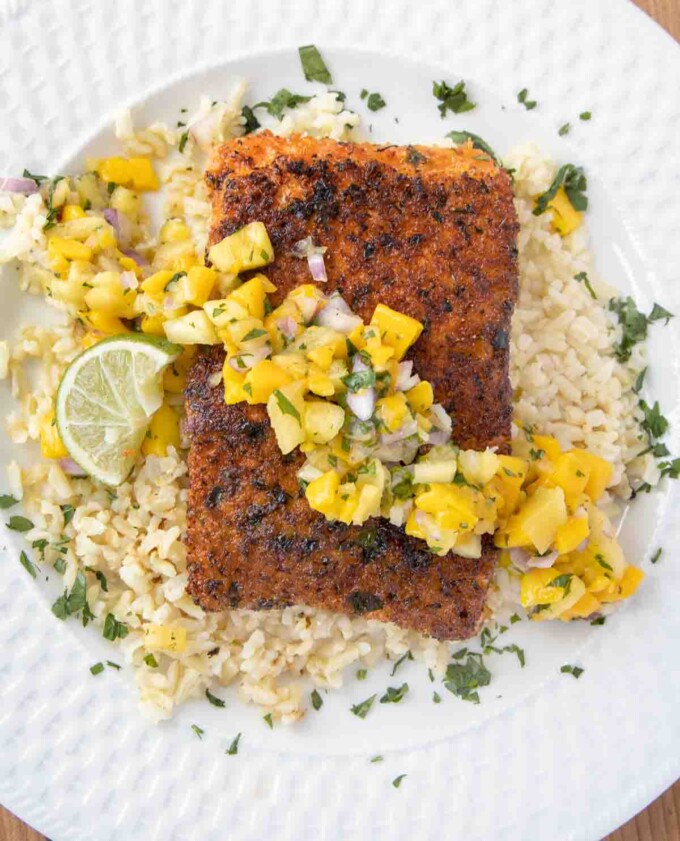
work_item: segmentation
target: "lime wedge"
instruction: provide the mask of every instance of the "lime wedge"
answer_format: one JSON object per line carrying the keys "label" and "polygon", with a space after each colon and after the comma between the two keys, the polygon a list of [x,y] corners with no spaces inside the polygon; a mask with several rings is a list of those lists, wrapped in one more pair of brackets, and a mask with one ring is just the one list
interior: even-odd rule
{"label": "lime wedge", "polygon": [[110,486],[118,486],[128,477],[145,436],[151,417],[162,404],[163,394],[162,376],[164,369],[180,354],[180,347],[162,339],[140,334],[122,334],[103,340],[86,350],[73,361],[64,373],[58,390],[56,404],[56,419],[60,436],[71,456],[92,478]]}

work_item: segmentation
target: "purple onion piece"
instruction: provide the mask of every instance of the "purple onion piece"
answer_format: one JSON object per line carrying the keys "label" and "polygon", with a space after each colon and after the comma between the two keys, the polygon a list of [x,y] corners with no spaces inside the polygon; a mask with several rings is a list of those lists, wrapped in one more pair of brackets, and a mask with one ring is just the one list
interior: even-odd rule
{"label": "purple onion piece", "polygon": [[25,196],[34,194],[39,191],[39,187],[34,180],[21,177],[5,177],[0,179],[0,192],[7,192],[26,195]]}

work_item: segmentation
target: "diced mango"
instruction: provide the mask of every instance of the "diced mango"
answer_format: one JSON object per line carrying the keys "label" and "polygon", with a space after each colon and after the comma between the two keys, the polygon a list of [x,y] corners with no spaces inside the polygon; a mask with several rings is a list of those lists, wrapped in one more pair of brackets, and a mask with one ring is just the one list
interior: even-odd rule
{"label": "diced mango", "polygon": [[640,569],[632,565],[627,566],[620,581],[617,583],[613,593],[603,593],[597,595],[603,603],[620,601],[630,597],[635,593],[645,576],[644,572]]}
{"label": "diced mango", "polygon": [[529,496],[518,512],[510,518],[507,529],[519,528],[531,541],[539,553],[545,553],[553,542],[560,526],[567,522],[567,512],[563,490],[559,488],[550,488],[538,487],[533,495]]}
{"label": "diced mango", "polygon": [[219,271],[234,274],[268,265],[274,258],[274,252],[264,224],[260,222],[252,222],[223,239],[209,249],[209,258],[214,267]]}
{"label": "diced mango", "polygon": [[79,260],[87,262],[91,260],[93,255],[92,249],[88,246],[76,240],[68,239],[56,236],[52,236],[48,241],[48,254],[52,257],[62,257],[67,260]]}
{"label": "diced mango", "polygon": [[577,517],[571,516],[565,523],[558,528],[553,546],[555,550],[561,555],[565,555],[575,550],[590,534],[590,529],[587,516]]}
{"label": "diced mango", "polygon": [[140,191],[154,191],[158,189],[159,182],[149,158],[137,157],[127,159],[118,156],[95,161],[94,169],[103,181],[122,185]]}
{"label": "diced mango", "polygon": [[548,207],[552,214],[551,222],[554,229],[558,233],[563,237],[578,229],[582,223],[582,213],[576,210],[569,200],[563,187],[560,187],[552,200],[548,203]]}
{"label": "diced mango", "polygon": [[125,325],[118,317],[105,313],[97,311],[80,311],[78,315],[86,325],[90,326],[95,331],[112,335],[129,332],[128,328]]}
{"label": "diced mango", "polygon": [[155,315],[146,315],[142,317],[140,325],[142,332],[151,335],[165,337],[165,329],[164,331],[165,318],[160,313]]}
{"label": "diced mango", "polygon": [[41,453],[44,458],[55,459],[65,458],[69,455],[68,451],[62,441],[56,424],[54,411],[51,411],[43,417],[40,423],[40,445]]}
{"label": "diced mango", "polygon": [[166,286],[175,278],[177,273],[169,270],[161,270],[151,275],[141,283],[141,290],[152,295],[159,295],[166,291]]}
{"label": "diced mango", "polygon": [[537,451],[542,450],[547,458],[553,462],[557,461],[562,452],[560,444],[554,437],[532,433],[530,443],[532,448]]}
{"label": "diced mango", "polygon": [[377,326],[380,331],[383,343],[393,347],[395,352],[395,359],[401,360],[408,349],[419,337],[423,329],[423,325],[415,319],[407,315],[398,312],[382,304],[378,304],[371,319],[371,324]]}
{"label": "diced mango", "polygon": [[201,266],[193,266],[179,279],[173,294],[178,303],[202,307],[209,298],[217,279],[217,274],[214,270]]}
{"label": "diced mango", "polygon": [[570,451],[560,455],[554,463],[554,470],[548,476],[550,482],[563,489],[567,503],[570,503],[581,495],[587,484],[589,477],[589,471],[575,452]]}
{"label": "diced mango", "polygon": [[397,393],[381,399],[377,403],[376,409],[378,416],[389,432],[393,432],[400,428],[405,421],[410,417],[410,414],[406,397],[402,392]]}
{"label": "diced mango", "polygon": [[256,403],[266,403],[273,391],[292,382],[293,378],[290,374],[270,359],[264,359],[259,362],[246,374],[243,387],[250,397],[249,402]]}
{"label": "diced mango", "polygon": [[405,393],[410,406],[415,412],[422,413],[426,412],[433,405],[434,399],[432,385],[427,381],[422,381]]}
{"label": "diced mango", "polygon": [[65,222],[70,221],[73,219],[82,218],[85,216],[85,212],[81,206],[69,204],[64,206],[62,210],[61,219]]}
{"label": "diced mango", "polygon": [[186,376],[196,354],[196,350],[195,346],[189,345],[184,348],[178,358],[173,361],[169,367],[165,370],[163,383],[166,391],[170,393],[179,394],[183,393],[186,386]]}
{"label": "diced mango", "polygon": [[601,603],[592,593],[586,592],[581,597],[572,607],[560,613],[559,618],[562,621],[569,621],[573,619],[586,618],[591,616],[599,611],[601,607]]}
{"label": "diced mango", "polygon": [[561,601],[564,597],[565,584],[558,584],[563,580],[571,586],[574,576],[565,575],[552,568],[535,568],[530,570],[522,576],[520,596],[522,606],[526,608],[542,604],[551,604]]}
{"label": "diced mango", "polygon": [[305,408],[303,396],[305,388],[305,382],[293,382],[274,391],[267,402],[267,411],[280,449],[283,454],[289,453],[305,440],[304,425],[304,416]]}
{"label": "diced mango", "polygon": [[179,416],[169,405],[165,404],[155,412],[152,418],[145,438],[142,444],[142,453],[146,456],[150,455],[165,456],[169,446],[179,449],[180,443]]}
{"label": "diced mango", "polygon": [[235,289],[229,294],[228,299],[235,301],[243,307],[253,317],[262,320],[264,317],[264,305],[266,294],[263,282],[264,275],[257,275],[241,286]]}
{"label": "diced mango", "polygon": [[159,233],[160,243],[166,243],[177,242],[187,240],[191,238],[191,232],[188,226],[182,221],[178,219],[168,219],[161,227]]}
{"label": "diced mango", "polygon": [[305,495],[310,507],[328,516],[333,514],[336,508],[336,497],[338,489],[340,485],[340,479],[335,470],[329,470],[321,476],[311,481],[308,485],[305,491]]}
{"label": "diced mango", "polygon": [[308,359],[317,365],[324,372],[328,371],[335,355],[336,348],[334,344],[329,344],[307,350],[307,355]]}
{"label": "diced mango", "polygon": [[613,467],[610,462],[594,454],[584,450],[573,450],[572,452],[575,458],[581,462],[583,469],[588,475],[588,480],[585,486],[584,490],[593,502],[597,502],[602,496],[611,481],[613,474]]}
{"label": "diced mango", "polygon": [[224,399],[227,405],[233,405],[242,402],[247,402],[250,396],[248,392],[244,391],[245,375],[234,370],[230,364],[228,359],[225,359],[223,366]]}

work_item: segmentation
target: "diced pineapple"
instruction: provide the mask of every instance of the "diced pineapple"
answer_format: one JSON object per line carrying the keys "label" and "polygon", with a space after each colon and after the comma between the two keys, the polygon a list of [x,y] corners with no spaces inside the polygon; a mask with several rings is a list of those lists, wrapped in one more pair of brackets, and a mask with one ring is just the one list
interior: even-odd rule
{"label": "diced pineapple", "polygon": [[165,456],[170,445],[179,450],[180,442],[179,417],[171,406],[164,404],[155,413],[152,418],[145,438],[142,444],[142,453],[146,456],[150,455]]}
{"label": "diced pineapple", "polygon": [[411,417],[406,396],[400,392],[381,399],[377,402],[376,411],[378,416],[389,432],[393,432],[400,428]]}
{"label": "diced pineapple", "polygon": [[645,576],[644,572],[635,566],[627,566],[619,583],[615,593],[611,594],[601,594],[599,597],[602,602],[616,602],[628,598],[634,594],[643,580]]}
{"label": "diced pineapple", "polygon": [[562,451],[558,441],[554,437],[541,435],[531,434],[530,447],[537,451],[542,450],[547,458],[556,463]]}
{"label": "diced pineapple", "polygon": [[195,310],[179,318],[164,322],[164,332],[169,341],[179,344],[201,344],[212,345],[221,343],[212,324],[203,310]]}
{"label": "diced pineapple", "polygon": [[355,525],[360,525],[370,518],[380,514],[381,492],[378,488],[372,485],[362,485],[358,491],[358,496],[356,503],[353,507],[351,522]]}
{"label": "diced pineapple", "polygon": [[[169,367],[165,370],[163,383],[165,391],[170,393],[179,394],[183,393],[186,386],[186,376],[196,354],[196,348],[192,344],[184,348],[178,358],[173,361]],[[162,327],[161,324],[161,330],[163,335]]]}
{"label": "diced pineapple", "polygon": [[241,402],[248,402],[250,397],[249,393],[244,390],[245,379],[245,375],[234,370],[230,364],[228,359],[225,359],[223,366],[224,399],[227,405],[234,405]]}
{"label": "diced pineapple", "polygon": [[316,444],[325,444],[331,441],[341,430],[345,420],[345,413],[341,406],[325,401],[314,400],[305,402],[304,423],[304,429],[306,438]]}
{"label": "diced pineapple", "polygon": [[305,437],[304,428],[304,416],[305,408],[303,396],[305,388],[304,382],[293,382],[274,391],[267,402],[267,411],[280,449],[283,454],[287,454],[304,441]]}
{"label": "diced pineapple", "polygon": [[429,514],[438,515],[437,524],[445,529],[460,531],[473,529],[479,518],[477,511],[477,497],[472,489],[466,487],[449,484],[430,483],[427,490],[417,494],[415,498],[415,504],[417,508]]}
{"label": "diced pineapple", "polygon": [[174,273],[183,272],[188,272],[189,269],[197,264],[197,259],[194,244],[192,240],[180,240],[162,244],[156,250],[154,254],[153,263],[154,268],[158,270],[169,270]]}
{"label": "diced pineapple", "polygon": [[263,222],[253,222],[226,237],[209,249],[209,258],[214,267],[219,271],[234,274],[268,265],[274,258],[273,248]]}
{"label": "diced pineapple", "polygon": [[454,553],[462,557],[471,558],[477,558],[481,557],[482,544],[481,543],[481,536],[476,534],[466,533],[458,536],[453,549]]}
{"label": "diced pineapple", "polygon": [[62,209],[61,218],[64,222],[79,218],[83,218],[85,216],[85,212],[80,205],[68,204]]}
{"label": "diced pineapple", "polygon": [[497,472],[500,465],[499,457],[491,450],[487,448],[484,452],[479,452],[472,450],[465,450],[460,452],[458,458],[458,465],[468,483],[478,486],[484,486]]}
{"label": "diced pineapple", "polygon": [[116,272],[109,271],[96,274],[91,280],[93,288],[87,291],[84,298],[85,303],[90,310],[122,318],[130,319],[135,317],[137,313],[134,304],[137,294],[134,289],[124,289],[121,282],[121,275]]}
{"label": "diced pineapple", "polygon": [[249,402],[256,403],[266,403],[273,391],[292,382],[293,378],[290,374],[270,359],[264,359],[259,362],[246,374],[244,382],[244,390],[248,393],[250,398]]}
{"label": "diced pineapple", "polygon": [[246,310],[253,317],[262,320],[265,314],[265,303],[266,293],[263,281],[267,278],[263,275],[257,275],[232,291],[228,296],[228,300],[235,301]]}
{"label": "diced pineapple", "polygon": [[158,314],[154,315],[145,315],[141,320],[140,326],[143,333],[151,335],[156,335],[161,337],[165,337],[165,332],[164,327],[165,323],[165,319],[162,314]]}
{"label": "diced pineapple", "polygon": [[318,347],[307,350],[306,354],[309,360],[319,367],[324,372],[328,371],[335,355],[335,344],[328,344],[323,346]]}
{"label": "diced pineapple", "polygon": [[175,627],[149,624],[144,627],[144,643],[147,648],[164,650],[176,653],[181,653],[185,651],[187,642],[187,630],[182,627]]}
{"label": "diced pineapple", "polygon": [[272,357],[272,361],[287,372],[294,380],[300,380],[306,377],[309,369],[308,363],[303,352],[290,350],[277,354]]}
{"label": "diced pineapple", "polygon": [[238,302],[229,297],[224,299],[214,299],[208,301],[202,306],[209,319],[218,329],[225,329],[234,323],[250,317],[248,310]]}
{"label": "diced pineapple", "polygon": [[574,577],[562,573],[552,568],[535,568],[530,570],[522,576],[520,596],[522,606],[526,608],[546,604],[553,604],[562,600],[564,596],[565,585],[553,583],[563,580],[571,585]]}
{"label": "diced pineapple", "polygon": [[179,279],[175,288],[172,292],[173,296],[178,303],[202,307],[209,298],[217,279],[217,274],[214,270],[201,266],[193,266]]}
{"label": "diced pineapple", "polygon": [[418,462],[413,465],[413,480],[415,484],[430,484],[432,483],[445,484],[453,482],[457,468],[457,464],[455,458],[450,460],[432,461],[422,461]]}
{"label": "diced pineapple", "polygon": [[41,453],[44,458],[55,459],[66,458],[69,454],[62,441],[56,424],[54,411],[51,411],[43,417],[40,423],[40,445]]}
{"label": "diced pineapple", "polygon": [[169,243],[183,241],[187,240],[191,238],[191,232],[187,225],[182,221],[178,219],[168,219],[161,227],[159,234],[160,243]]}
{"label": "diced pineapple", "polygon": [[313,364],[309,366],[307,377],[307,384],[310,391],[318,396],[327,397],[333,396],[336,390],[333,380],[330,376],[317,366]]}
{"label": "diced pineapple", "polygon": [[133,222],[137,222],[138,220],[141,207],[141,203],[139,195],[133,191],[125,187],[118,185],[111,196],[110,201],[111,207],[130,218]]}
{"label": "diced pineapple", "polygon": [[378,304],[371,319],[371,324],[377,326],[381,333],[383,343],[393,347],[395,351],[395,359],[401,360],[408,349],[419,337],[424,326],[415,319],[407,315],[398,312],[382,304]]}
{"label": "diced pineapple", "polygon": [[533,495],[529,496],[518,512],[509,519],[508,530],[517,528],[528,537],[540,554],[546,552],[553,542],[560,526],[567,522],[567,512],[563,490],[559,488],[550,488],[538,487]]}

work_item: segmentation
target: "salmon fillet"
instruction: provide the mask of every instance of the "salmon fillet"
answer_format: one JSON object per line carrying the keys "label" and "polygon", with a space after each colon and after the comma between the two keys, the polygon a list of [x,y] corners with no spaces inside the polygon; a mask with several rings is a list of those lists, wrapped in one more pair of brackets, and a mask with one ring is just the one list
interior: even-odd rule
{"label": "salmon fillet", "polygon": [[[227,142],[218,149],[206,174],[213,205],[212,244],[252,221],[264,222],[275,250],[275,262],[264,271],[276,286],[275,307],[295,287],[311,280],[306,261],[291,255],[294,244],[307,236],[326,248],[327,292],[337,289],[355,312],[367,322],[379,302],[410,315],[424,323],[423,333],[410,353],[416,372],[433,383],[435,397],[453,417],[453,440],[463,448],[508,447],[512,401],[508,376],[508,336],[517,290],[517,224],[509,175],[476,150],[341,143],[304,137],[280,138],[264,133]],[[300,604],[392,622],[443,639],[464,639],[477,632],[497,557],[488,535],[480,559],[432,555],[425,544],[379,518],[356,527],[329,521],[308,506],[295,475],[305,456],[280,454],[263,405],[224,405],[222,385],[209,385],[224,360],[221,348],[202,352],[190,373],[186,397],[191,448],[188,528],[189,592],[204,609],[269,608]]]}

